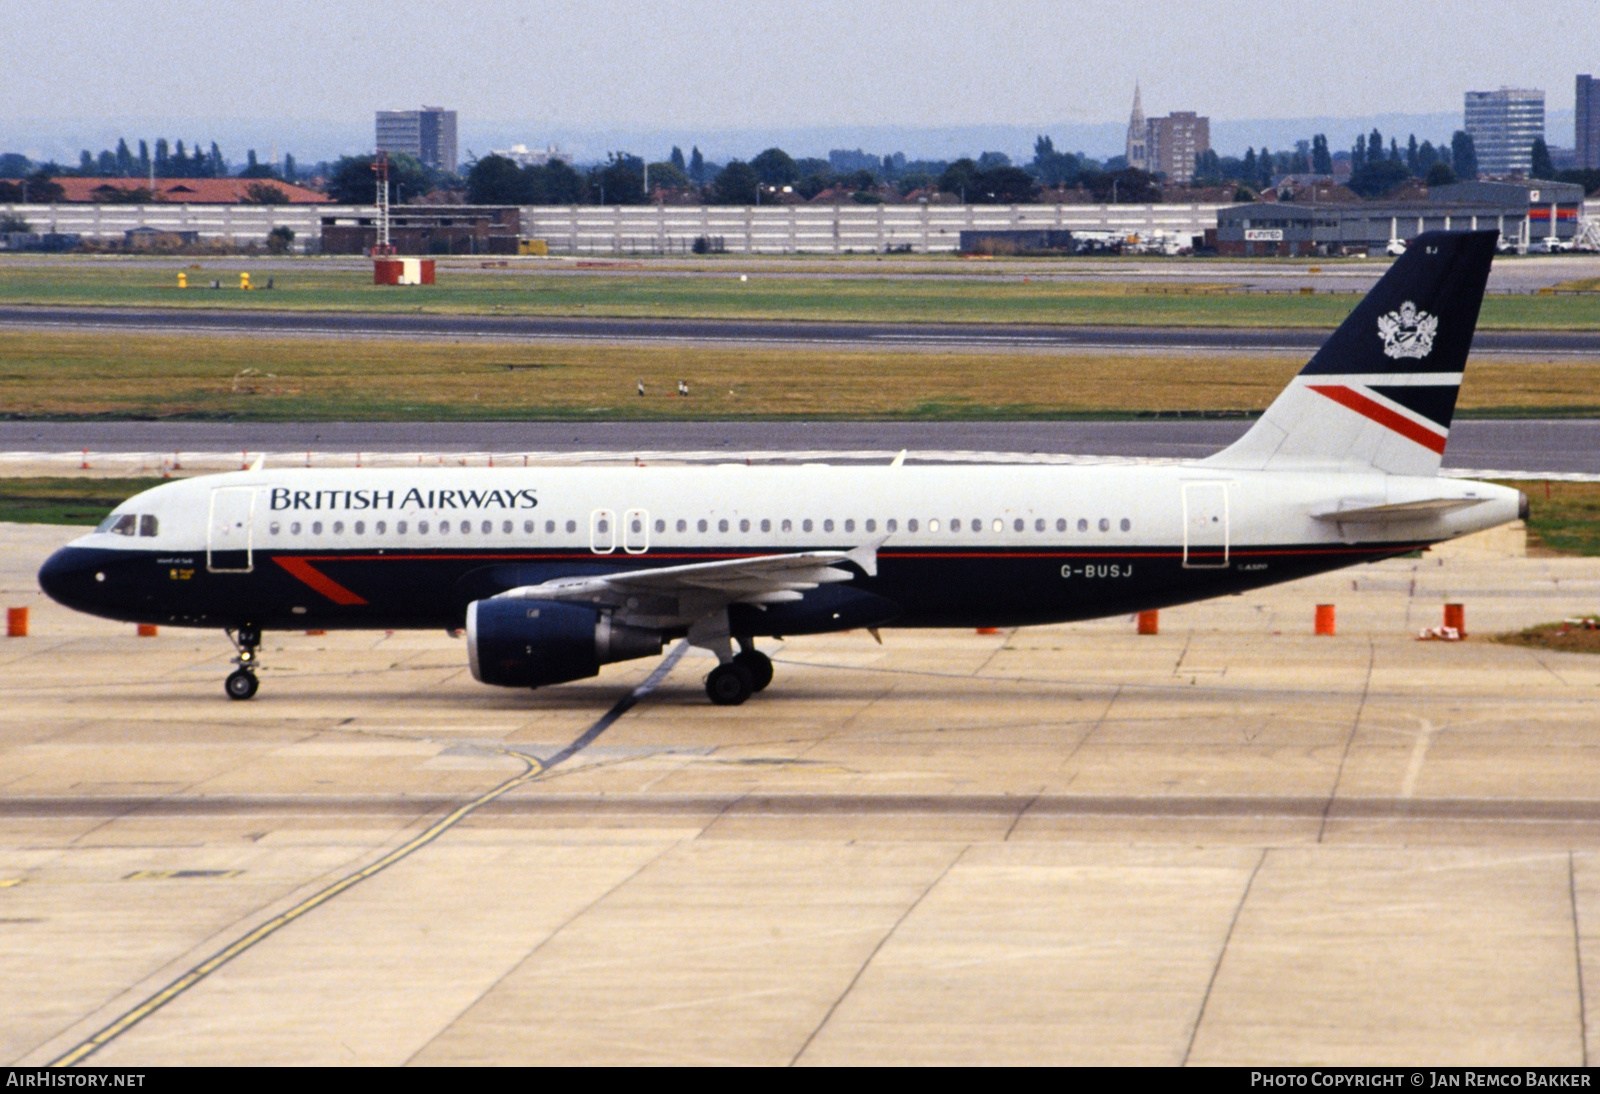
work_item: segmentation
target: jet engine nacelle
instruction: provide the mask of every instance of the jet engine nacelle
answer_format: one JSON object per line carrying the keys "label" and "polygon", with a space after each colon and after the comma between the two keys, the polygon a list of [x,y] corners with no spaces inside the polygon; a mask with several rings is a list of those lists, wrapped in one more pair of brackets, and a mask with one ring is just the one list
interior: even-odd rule
{"label": "jet engine nacelle", "polygon": [[473,678],[487,684],[512,687],[535,687],[593,677],[602,664],[660,654],[663,642],[660,632],[613,623],[610,615],[590,607],[551,601],[495,598],[470,602],[466,615],[469,658]]}

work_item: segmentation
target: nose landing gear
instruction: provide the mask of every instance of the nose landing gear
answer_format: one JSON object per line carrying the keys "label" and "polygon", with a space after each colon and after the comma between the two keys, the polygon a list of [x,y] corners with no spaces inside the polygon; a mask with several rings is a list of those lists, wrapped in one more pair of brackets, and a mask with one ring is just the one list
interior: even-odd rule
{"label": "nose landing gear", "polygon": [[260,685],[255,673],[258,662],[258,650],[261,639],[259,628],[247,625],[239,628],[237,632],[231,631],[226,632],[238,651],[231,662],[239,666],[225,679],[225,692],[231,700],[247,700],[255,695]]}

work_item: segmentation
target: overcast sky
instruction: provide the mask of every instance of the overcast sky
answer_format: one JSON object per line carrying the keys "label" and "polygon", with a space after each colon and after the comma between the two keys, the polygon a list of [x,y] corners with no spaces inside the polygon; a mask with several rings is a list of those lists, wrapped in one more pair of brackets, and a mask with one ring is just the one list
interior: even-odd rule
{"label": "overcast sky", "polygon": [[5,112],[13,118],[79,118],[108,115],[369,121],[371,110],[443,103],[474,119],[531,121],[555,127],[730,128],[893,124],[922,126],[1107,121],[1125,119],[1135,79],[1142,83],[1147,112],[1194,109],[1218,119],[1460,111],[1463,90],[1513,85],[1546,88],[1549,109],[1571,109],[1575,73],[1600,71],[1600,0],[1451,0],[1222,3],[1199,0],[968,3],[957,0],[886,0],[578,2],[273,0],[263,4],[54,0],[9,4],[0,26]]}

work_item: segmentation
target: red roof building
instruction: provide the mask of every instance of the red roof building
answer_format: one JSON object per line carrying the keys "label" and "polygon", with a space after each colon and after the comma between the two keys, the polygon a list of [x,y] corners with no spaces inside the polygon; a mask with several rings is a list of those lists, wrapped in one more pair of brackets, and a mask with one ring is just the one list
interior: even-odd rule
{"label": "red roof building", "polygon": [[[164,203],[224,204],[304,204],[327,203],[333,200],[324,194],[275,179],[235,178],[156,178],[151,202]],[[62,187],[65,203],[130,202],[130,195],[150,190],[150,180],[134,178],[59,177],[52,180]],[[269,190],[277,190],[283,198],[274,198]]]}

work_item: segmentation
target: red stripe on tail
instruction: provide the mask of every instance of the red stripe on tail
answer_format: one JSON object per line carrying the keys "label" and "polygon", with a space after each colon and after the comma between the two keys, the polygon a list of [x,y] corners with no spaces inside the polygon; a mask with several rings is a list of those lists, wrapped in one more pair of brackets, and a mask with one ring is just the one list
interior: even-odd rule
{"label": "red stripe on tail", "polygon": [[1446,436],[1435,433],[1352,389],[1341,385],[1306,385],[1312,390],[1327,397],[1343,406],[1376,422],[1437,454],[1443,455],[1446,445]]}

